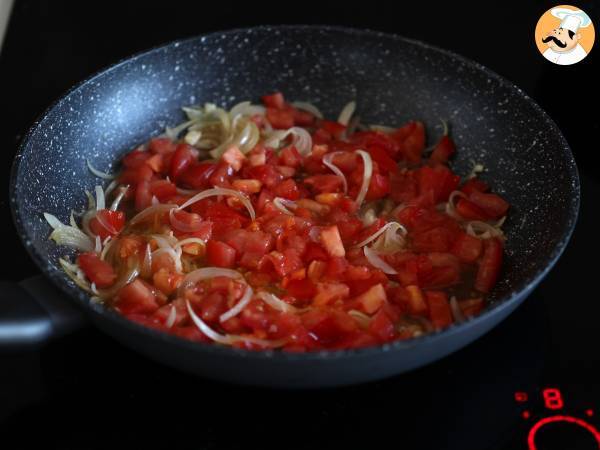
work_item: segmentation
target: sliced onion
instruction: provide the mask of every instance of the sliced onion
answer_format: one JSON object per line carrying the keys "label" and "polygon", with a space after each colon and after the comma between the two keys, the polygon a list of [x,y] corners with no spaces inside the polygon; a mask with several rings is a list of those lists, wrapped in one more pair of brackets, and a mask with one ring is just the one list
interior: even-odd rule
{"label": "sliced onion", "polygon": [[487,239],[493,237],[498,237],[504,239],[504,234],[501,229],[488,223],[481,221],[469,221],[466,225],[466,233],[471,236],[476,237],[482,239]]}
{"label": "sliced onion", "polygon": [[97,235],[95,239],[95,244],[94,251],[99,254],[101,253],[102,249],[102,244],[101,239],[99,235]]}
{"label": "sliced onion", "polygon": [[201,332],[209,338],[218,343],[225,345],[231,345],[237,342],[246,342],[251,343],[269,348],[274,348],[279,347],[285,344],[286,340],[272,340],[272,341],[255,338],[229,334],[223,335],[215,331],[206,324],[193,310],[189,302],[186,299],[186,305],[188,312],[194,323]]}
{"label": "sliced onion", "polygon": [[229,114],[231,121],[235,120],[237,116],[243,116],[264,115],[266,111],[266,107],[259,105],[252,105],[250,101],[245,101],[237,104],[233,106],[229,112]]}
{"label": "sliced onion", "polygon": [[200,140],[202,136],[202,132],[198,130],[191,130],[186,133],[184,137],[184,141],[188,144],[193,146]]}
{"label": "sliced onion", "polygon": [[74,227],[75,228],[79,229],[79,228],[75,220],[74,215],[75,214],[73,210],[71,210],[71,212],[69,220],[70,226]]}
{"label": "sliced onion", "polygon": [[96,210],[106,209],[105,208],[105,197],[103,189],[101,186],[95,186],[96,202]]}
{"label": "sliced onion", "polygon": [[154,257],[164,253],[168,254],[172,259],[175,265],[176,272],[181,273],[183,272],[182,264],[181,259],[182,253],[181,248],[175,249],[171,247],[165,248],[160,248],[152,252],[152,257]]}
{"label": "sliced onion", "polygon": [[101,171],[96,169],[93,167],[88,159],[87,161],[86,159],[88,169],[96,176],[103,179],[111,180],[115,178],[115,175],[112,175]]}
{"label": "sliced onion", "polygon": [[446,207],[445,211],[447,215],[462,222],[463,218],[456,212],[455,205],[455,201],[456,197],[467,198],[466,194],[461,191],[455,190],[450,195]]}
{"label": "sliced onion", "polygon": [[354,101],[350,101],[352,102],[347,103],[342,110],[338,118],[338,123],[343,124],[341,125],[347,126],[351,118],[355,111],[356,107],[356,102]]}
{"label": "sliced onion", "polygon": [[323,119],[324,117],[320,110],[314,105],[312,103],[301,101],[296,101],[291,104],[296,108],[301,110],[306,111],[312,114],[316,117],[320,119]]}
{"label": "sliced onion", "polygon": [[361,328],[367,328],[369,325],[371,321],[371,317],[370,317],[364,313],[357,310],[350,310],[349,309],[348,314],[356,320]]}
{"label": "sliced onion", "polygon": [[50,235],[49,238],[55,241],[59,245],[64,245],[86,252],[90,252],[94,250],[94,242],[91,238],[78,228],[62,224],[56,217],[48,213],[43,213],[46,220],[54,230]]}
{"label": "sliced onion", "polygon": [[110,207],[111,212],[112,211],[116,211],[117,210],[120,203],[127,192],[129,186],[124,186],[120,191],[119,193],[113,201]]}
{"label": "sliced onion", "polygon": [[397,222],[389,222],[382,227],[366,239],[355,245],[356,248],[359,248],[368,244],[376,239],[384,233],[388,233],[390,237],[396,234],[398,230],[402,230],[401,231],[404,237],[408,233],[404,226]]}
{"label": "sliced onion", "polygon": [[169,218],[171,226],[178,230],[182,232],[188,233],[192,233],[200,230],[204,226],[203,222],[199,222],[194,226],[184,222],[178,219],[175,215],[175,209],[171,209],[169,212]]}
{"label": "sliced onion", "polygon": [[253,289],[247,284],[243,295],[234,307],[233,307],[226,312],[221,314],[219,318],[220,322],[224,322],[237,315],[242,312],[242,311],[248,304],[251,300],[253,295]]}
{"label": "sliced onion", "polygon": [[174,324],[177,316],[177,312],[175,307],[172,303],[170,312],[165,323],[165,324],[167,328],[171,328]]}
{"label": "sliced onion", "polygon": [[194,243],[196,244],[205,245],[205,241],[199,238],[195,237],[190,237],[177,242],[174,246],[174,248],[177,248],[185,246],[185,245]]}
{"label": "sliced onion", "polygon": [[100,255],[101,260],[105,260],[107,254],[117,240],[115,239],[108,239],[104,241],[104,246]]}
{"label": "sliced onion", "polygon": [[265,146],[274,148],[278,148],[281,141],[291,134],[293,137],[292,144],[302,156],[306,156],[310,154],[312,150],[312,138],[308,131],[300,127],[293,127],[286,130],[277,130],[271,133],[271,134],[264,142]]}
{"label": "sliced onion", "polygon": [[179,296],[182,296],[185,290],[199,281],[222,276],[232,278],[236,280],[244,280],[243,275],[235,270],[215,267],[204,267],[188,273],[182,281],[178,290]]}
{"label": "sliced onion", "polygon": [[338,176],[342,179],[343,187],[344,194],[347,193],[348,187],[347,181],[345,176],[343,172],[332,162],[333,157],[338,154],[342,154],[344,152],[331,152],[333,153],[328,153],[323,156],[322,159],[323,164],[327,167]]}
{"label": "sliced onion", "polygon": [[387,134],[392,133],[396,131],[396,128],[391,127],[382,125],[371,125],[368,127],[372,130],[382,132]]}
{"label": "sliced onion", "polygon": [[149,237],[154,240],[159,248],[173,248],[178,241],[175,237],[171,235],[157,234],[153,234]]}
{"label": "sliced onion", "polygon": [[201,192],[195,195],[188,200],[177,208],[180,210],[184,209],[189,206],[205,198],[212,196],[226,195],[227,196],[234,196],[238,198],[244,205],[247,209],[249,213],[252,220],[255,220],[256,215],[253,207],[249,199],[245,195],[238,191],[230,189],[222,188],[213,188]]}
{"label": "sliced onion", "polygon": [[304,311],[306,309],[300,309],[293,306],[282,300],[278,297],[271,293],[261,291],[256,296],[262,300],[274,309],[281,312],[292,313],[299,313]]}
{"label": "sliced onion", "polygon": [[449,302],[451,311],[455,322],[460,323],[465,321],[466,319],[459,305],[455,296],[452,296]]}
{"label": "sliced onion", "polygon": [[91,231],[89,227],[89,222],[90,222],[92,218],[96,217],[96,211],[95,209],[91,209],[87,211],[86,211],[83,216],[81,220],[81,225],[82,229],[86,235],[92,238],[95,236]]}
{"label": "sliced onion", "polygon": [[144,277],[148,277],[152,275],[152,254],[151,249],[149,244],[147,242],[145,250],[144,257],[144,258],[142,262],[141,271],[141,276]]}
{"label": "sliced onion", "polygon": [[118,186],[118,181],[116,180],[112,180],[114,181],[111,181],[104,191],[105,197],[105,198],[109,198],[108,197],[113,190]]}
{"label": "sliced onion", "polygon": [[84,191],[87,197],[88,201],[88,210],[96,209],[96,202],[92,194],[87,190]]}
{"label": "sliced onion", "polygon": [[59,263],[67,275],[77,286],[86,291],[91,292],[91,287],[85,279],[78,266],[71,263],[62,258],[59,258]]}
{"label": "sliced onion", "polygon": [[294,216],[294,213],[288,209],[286,208],[294,208],[294,210],[297,206],[296,202],[286,199],[279,197],[275,197],[273,201],[273,204],[277,209],[285,214]]}
{"label": "sliced onion", "polygon": [[188,128],[192,125],[199,122],[200,119],[192,119],[179,124],[173,128],[165,127],[165,135],[173,141],[177,140],[180,133]]}
{"label": "sliced onion", "polygon": [[369,208],[363,215],[361,218],[362,224],[366,227],[371,225],[377,220],[377,216],[374,209],[373,208]]}
{"label": "sliced onion", "polygon": [[116,281],[114,285],[106,289],[99,290],[97,294],[100,297],[104,299],[109,299],[115,296],[118,291],[126,285],[132,282],[139,274],[139,267],[137,266],[130,268],[126,274]]}
{"label": "sliced onion", "polygon": [[134,225],[143,221],[154,214],[158,214],[165,213],[169,211],[174,208],[178,208],[178,204],[160,204],[158,205],[152,206],[145,209],[132,218],[129,222],[129,225]]}
{"label": "sliced onion", "polygon": [[372,161],[370,154],[363,150],[357,150],[356,152],[362,157],[364,164],[364,168],[363,179],[361,187],[356,199],[357,205],[360,206],[364,200],[367,194],[369,187],[372,175],[373,166]]}
{"label": "sliced onion", "polygon": [[363,247],[364,254],[368,261],[372,266],[377,268],[381,270],[387,274],[397,274],[397,271],[382,259],[374,250],[367,246]]}
{"label": "sliced onion", "polygon": [[177,193],[180,195],[188,196],[192,196],[197,194],[202,191],[196,190],[191,190],[179,188],[177,188]]}

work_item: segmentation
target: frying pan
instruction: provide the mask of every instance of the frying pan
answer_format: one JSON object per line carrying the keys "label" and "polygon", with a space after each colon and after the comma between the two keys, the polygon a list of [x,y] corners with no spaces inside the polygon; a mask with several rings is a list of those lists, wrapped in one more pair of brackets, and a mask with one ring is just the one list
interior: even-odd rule
{"label": "frying pan", "polygon": [[[16,227],[28,252],[44,274],[21,283],[2,283],[0,309],[0,348],[4,351],[20,351],[43,343],[88,321],[127,346],[156,360],[191,373],[234,383],[283,387],[319,387],[350,384],[379,379],[419,367],[453,352],[480,337],[510,314],[547,274],[562,253],[575,226],[579,205],[579,183],[576,165],[568,145],[555,123],[521,90],[483,66],[447,51],[397,36],[370,31],[320,26],[268,26],[210,34],[176,42],[133,56],[89,78],[62,97],[41,116],[24,139],[15,158],[10,184],[10,199]],[[440,135],[440,119],[448,120],[458,151],[452,167],[462,175],[468,174],[474,161],[486,167],[483,177],[512,204],[506,225],[506,254],[502,277],[490,296],[490,303],[480,316],[431,335],[366,349],[294,354],[271,351],[254,352],[190,342],[138,325],[90,299],[68,279],[58,264],[58,258],[70,252],[48,240],[50,230],[41,213],[50,212],[66,223],[70,211],[84,209],[84,189],[91,190],[100,181],[87,170],[86,159],[102,170],[109,170],[131,148],[183,120],[180,106],[209,101],[227,106],[277,90],[284,92],[289,99],[313,101],[328,117],[336,117],[345,103],[355,99],[362,122],[398,125],[415,118],[426,122],[430,143]]]}

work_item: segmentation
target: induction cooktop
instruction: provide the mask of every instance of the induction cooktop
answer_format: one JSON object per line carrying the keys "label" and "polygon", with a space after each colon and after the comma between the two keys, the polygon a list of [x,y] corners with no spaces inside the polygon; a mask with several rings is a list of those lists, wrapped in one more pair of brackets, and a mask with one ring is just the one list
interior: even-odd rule
{"label": "induction cooktop", "polygon": [[[364,448],[498,450],[600,449],[600,357],[598,335],[600,304],[597,291],[600,219],[595,208],[600,197],[600,179],[586,147],[598,133],[598,124],[567,110],[552,94],[553,88],[566,74],[532,57],[528,71],[513,71],[500,53],[493,57],[473,41],[471,47],[457,49],[503,73],[503,67],[554,116],[573,148],[582,177],[582,208],[573,240],[551,273],[517,311],[491,332],[464,349],[434,364],[388,380],[345,388],[309,391],[286,391],[232,386],[177,372],[130,351],[90,326],[54,342],[44,348],[23,354],[0,354],[0,432],[3,448],[105,449],[126,447],[151,449]],[[0,60],[0,94],[13,113],[5,121],[0,165],[6,175],[19,139],[35,116],[69,85],[111,61],[160,42],[222,28],[265,22],[262,18],[220,11],[215,22],[202,28],[196,19],[181,17],[177,27],[163,27],[147,39],[142,35],[152,21],[164,23],[162,8],[135,9],[136,21],[128,28],[128,18],[113,19],[116,13],[133,16],[130,8],[116,4],[92,16],[81,11],[24,1],[17,2]],[[11,225],[5,191],[1,201],[3,248],[3,278],[17,280],[36,274]],[[399,32],[391,20],[366,12],[363,26]],[[593,52],[584,66],[574,69],[581,84],[592,79]],[[504,46],[532,31],[517,21]],[[452,47],[442,28],[428,37],[435,44]],[[332,10],[326,21],[349,25],[358,25]],[[426,39],[408,25],[401,33]],[[491,33],[500,30],[501,24],[488,24]],[[282,19],[272,14],[267,22],[275,23]],[[105,23],[116,23],[109,34]],[[527,60],[527,49],[522,49],[521,60]],[[308,22],[311,18],[302,16],[298,21]]]}

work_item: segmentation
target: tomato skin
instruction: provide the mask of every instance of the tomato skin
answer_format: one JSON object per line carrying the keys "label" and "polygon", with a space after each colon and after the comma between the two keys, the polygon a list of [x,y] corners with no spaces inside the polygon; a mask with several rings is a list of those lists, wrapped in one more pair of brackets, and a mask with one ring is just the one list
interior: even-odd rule
{"label": "tomato skin", "polygon": [[147,207],[151,206],[152,200],[152,194],[150,188],[150,181],[142,181],[137,184],[135,195],[135,208],[137,211],[141,211]]}
{"label": "tomato skin", "polygon": [[194,158],[192,151],[193,147],[187,144],[179,144],[177,146],[170,163],[170,169],[169,173],[172,180],[177,180],[180,174],[184,172],[187,167],[191,164]]}
{"label": "tomato skin", "polygon": [[496,194],[485,193],[478,191],[473,191],[469,196],[469,200],[478,207],[491,219],[497,219],[505,215],[509,207],[509,203]]}
{"label": "tomato skin", "polygon": [[147,152],[139,150],[134,150],[123,157],[122,162],[123,166],[127,168],[134,169],[139,168],[145,164],[146,160],[147,160],[152,156]]}
{"label": "tomato skin", "polygon": [[346,126],[337,122],[333,121],[326,120],[322,120],[320,124],[321,128],[334,137],[338,139],[341,137],[342,133],[346,130]]}
{"label": "tomato skin", "polygon": [[150,314],[155,312],[159,307],[156,297],[148,285],[138,278],[133,281],[119,290],[115,299],[115,306],[121,313],[126,315],[131,314]]}
{"label": "tomato skin", "polygon": [[461,232],[452,247],[451,252],[463,262],[468,263],[473,263],[478,259],[482,251],[483,245],[481,240],[473,236],[468,235],[467,233]]}
{"label": "tomato skin", "polygon": [[155,138],[150,140],[148,147],[149,151],[154,154],[160,154],[162,155],[174,152],[176,148],[176,144],[172,140],[168,138]]}
{"label": "tomato skin", "polygon": [[453,323],[453,319],[446,292],[440,291],[427,291],[425,294],[429,313],[429,317],[435,329],[438,330],[447,327]]}
{"label": "tomato skin", "polygon": [[288,283],[286,287],[287,292],[292,296],[298,299],[306,300],[310,300],[316,295],[317,291],[316,287],[314,283],[308,279],[302,280],[293,280]]}
{"label": "tomato skin", "polygon": [[193,189],[201,189],[210,187],[209,179],[217,167],[217,164],[210,162],[202,162],[198,163],[192,162],[180,175],[178,181]]}
{"label": "tomato skin", "polygon": [[287,166],[296,168],[300,166],[302,162],[302,157],[294,146],[289,146],[280,151],[280,157],[283,164]]}
{"label": "tomato skin", "polygon": [[503,246],[501,241],[497,238],[486,239],[484,246],[484,253],[479,264],[479,266],[474,286],[478,291],[487,293],[492,289],[496,282],[500,272],[503,255]]}
{"label": "tomato skin", "polygon": [[310,186],[316,191],[320,193],[334,192],[338,192],[341,188],[343,184],[342,180],[339,176],[335,175],[314,175],[304,179],[304,183]]}
{"label": "tomato skin", "polygon": [[474,191],[485,192],[489,191],[489,186],[485,182],[475,177],[468,180],[460,189],[463,192],[469,197]]}
{"label": "tomato skin", "polygon": [[294,126],[294,114],[293,110],[285,109],[278,109],[271,107],[267,107],[266,113],[266,117],[269,122],[273,128],[278,129],[288,129]]}
{"label": "tomato skin", "polygon": [[213,240],[208,240],[206,247],[206,254],[208,262],[211,266],[226,268],[231,268],[235,266],[236,250],[224,242]]}
{"label": "tomato skin", "polygon": [[314,115],[307,111],[305,111],[295,108],[293,111],[294,118],[294,122],[296,126],[307,127],[314,125],[316,118]]}
{"label": "tomato skin", "polygon": [[399,171],[398,165],[388,154],[383,148],[376,146],[371,146],[367,148],[367,151],[382,170],[386,172],[395,173]]}
{"label": "tomato skin", "polygon": [[376,173],[372,175],[367,194],[365,198],[368,201],[376,200],[382,198],[386,196],[390,193],[390,185],[389,178],[384,175]]}
{"label": "tomato skin", "polygon": [[395,337],[396,332],[392,321],[382,308],[374,316],[369,323],[368,329],[370,333],[377,337],[381,342],[387,342],[391,340]]}
{"label": "tomato skin", "polygon": [[273,193],[278,197],[282,197],[286,199],[292,200],[296,200],[300,198],[300,192],[298,187],[296,183],[293,179],[288,179],[276,185],[273,189]]}
{"label": "tomato skin", "polygon": [[451,156],[455,153],[456,148],[454,142],[445,134],[439,141],[436,145],[432,153],[429,158],[429,164],[432,165],[442,164],[446,164]]}
{"label": "tomato skin", "polygon": [[425,146],[425,130],[422,122],[413,121],[396,130],[392,135],[392,137],[397,143],[403,157],[411,164],[419,164],[421,161],[421,156]]}
{"label": "tomato skin", "polygon": [[262,183],[268,188],[273,188],[282,180],[282,176],[276,170],[272,165],[257,165],[259,166],[249,167],[246,171],[242,171],[245,177],[251,179],[256,179]]}
{"label": "tomato skin", "polygon": [[176,195],[177,193],[177,188],[175,184],[170,182],[166,180],[157,180],[150,183],[150,191],[152,195],[156,196],[157,199],[162,202]]}
{"label": "tomato skin", "polygon": [[92,233],[100,237],[103,242],[107,237],[119,234],[125,225],[125,214],[121,211],[114,211],[106,209],[102,209],[97,212],[95,217],[90,220],[89,226]]}
{"label": "tomato skin", "polygon": [[92,282],[99,288],[106,288],[114,284],[117,276],[111,265],[101,259],[96,253],[89,252],[87,253],[81,253],[78,257],[77,262],[88,279]]}
{"label": "tomato skin", "polygon": [[276,92],[268,95],[261,96],[261,100],[265,106],[280,109],[285,106],[285,100],[283,94],[280,92]]}
{"label": "tomato skin", "polygon": [[469,200],[460,198],[456,205],[456,212],[465,219],[470,220],[477,220],[484,221],[488,219],[488,215],[480,208],[475,204]]}

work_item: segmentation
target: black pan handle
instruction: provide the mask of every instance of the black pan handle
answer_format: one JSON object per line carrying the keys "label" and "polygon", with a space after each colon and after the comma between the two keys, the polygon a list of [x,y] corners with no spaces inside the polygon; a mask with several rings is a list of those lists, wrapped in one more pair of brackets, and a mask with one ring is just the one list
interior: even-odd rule
{"label": "black pan handle", "polygon": [[52,339],[69,333],[82,326],[86,322],[83,314],[65,298],[65,294],[62,293],[40,274],[17,283],[4,281],[0,281],[0,352],[15,352],[36,349]]}

